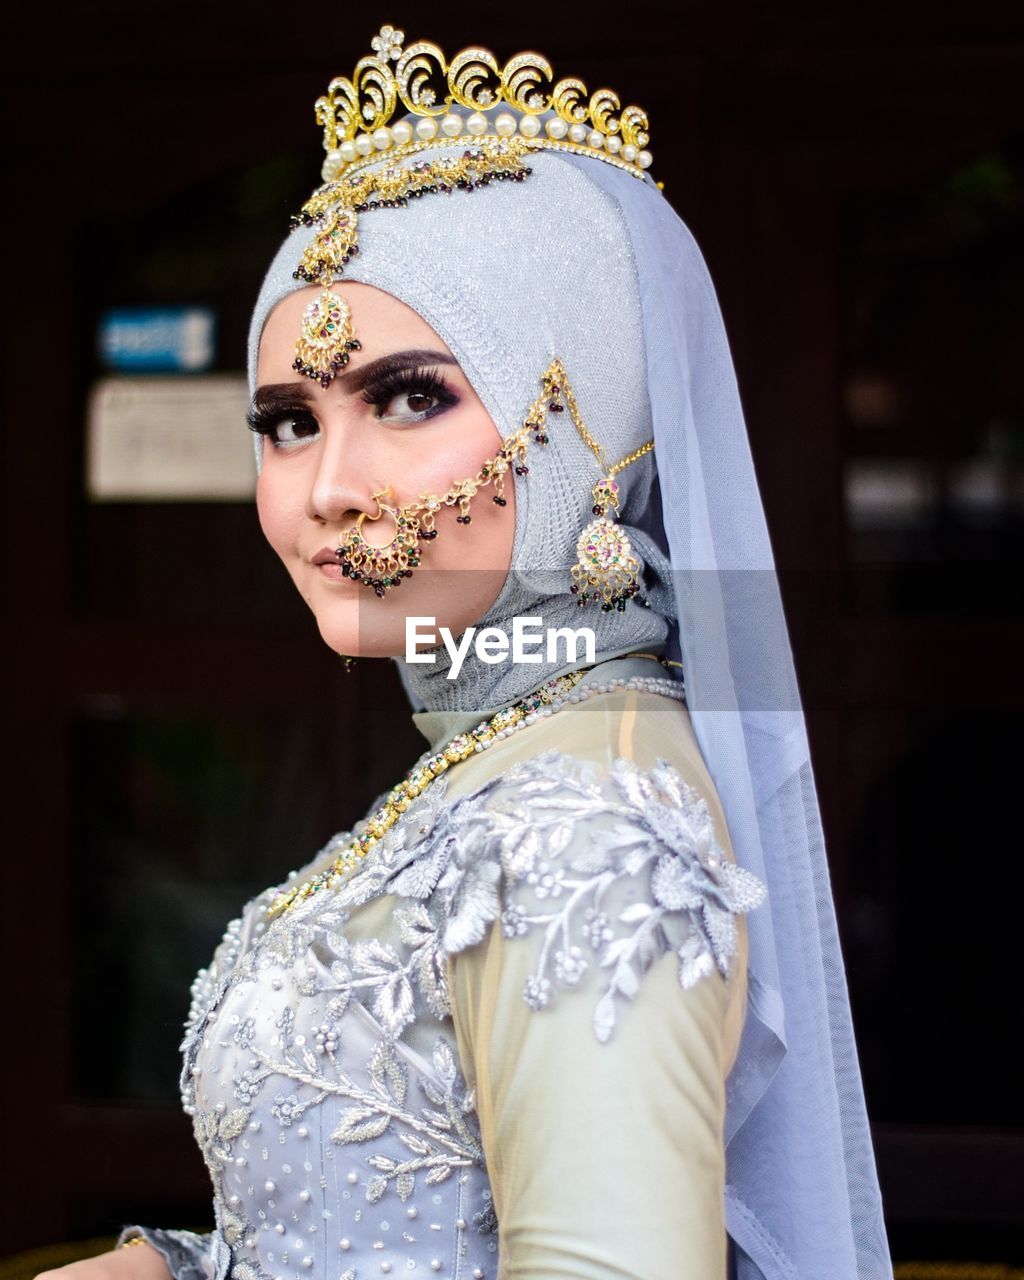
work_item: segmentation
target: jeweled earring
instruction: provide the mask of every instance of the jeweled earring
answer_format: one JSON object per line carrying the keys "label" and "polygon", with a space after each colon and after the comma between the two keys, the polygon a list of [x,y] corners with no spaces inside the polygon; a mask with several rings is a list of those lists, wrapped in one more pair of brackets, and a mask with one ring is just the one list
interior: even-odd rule
{"label": "jeweled earring", "polygon": [[[339,536],[339,545],[334,552],[342,566],[343,575],[372,588],[378,597],[383,597],[387,590],[400,584],[403,577],[410,577],[413,569],[419,565],[418,545],[420,530],[419,518],[409,508],[397,509],[383,500],[391,495],[387,487],[373,495],[378,507],[376,515],[361,512],[353,527]],[[395,523],[395,533],[390,542],[383,546],[375,546],[366,541],[362,533],[362,527],[366,520],[377,521],[386,515]]]}
{"label": "jeweled earring", "polygon": [[593,488],[593,513],[598,517],[585,527],[577,542],[577,562],[571,569],[573,584],[570,589],[578,598],[580,607],[592,600],[600,600],[603,611],[625,610],[627,600],[637,595],[639,588],[638,576],[640,567],[626,532],[610,520],[606,513],[609,507],[618,514],[618,486],[609,476],[598,481]]}
{"label": "jeweled earring", "polygon": [[[603,611],[625,611],[628,600],[638,596],[640,589],[640,563],[634,554],[628,535],[613,520],[619,509],[619,488],[613,476],[652,450],[654,443],[650,441],[612,466],[592,488],[594,518],[583,530],[577,542],[577,562],[571,569],[572,584],[570,588],[580,606],[599,601]],[[603,464],[603,453],[578,421],[583,437]],[[641,597],[638,602],[646,606],[646,600]]]}
{"label": "jeweled earring", "polygon": [[350,674],[356,664],[356,658],[349,655],[340,655],[342,659],[342,668],[345,673]]}
{"label": "jeweled earring", "polygon": [[361,345],[354,335],[350,308],[345,300],[326,286],[317,298],[306,307],[301,324],[301,335],[295,346],[296,356],[292,367],[327,388],[338,373],[348,362],[352,351],[361,349]]}

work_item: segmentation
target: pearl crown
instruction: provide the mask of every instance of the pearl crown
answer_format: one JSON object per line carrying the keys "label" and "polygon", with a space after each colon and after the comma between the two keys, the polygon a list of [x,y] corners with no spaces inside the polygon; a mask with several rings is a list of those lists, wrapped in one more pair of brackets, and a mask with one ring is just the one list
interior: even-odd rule
{"label": "pearl crown", "polygon": [[[337,76],[314,105],[326,155],[321,175],[327,183],[379,160],[442,145],[461,136],[471,139],[522,136],[537,146],[592,156],[642,177],[651,164],[647,113],[638,106],[621,107],[619,96],[605,87],[589,94],[582,79],[569,77],[555,82],[552,67],[542,55],[530,52],[517,53],[502,67],[490,51],[476,46],[463,49],[448,63],[440,47],[425,40],[404,46],[405,32],[386,24],[371,42],[373,52],[358,62],[351,78]],[[420,119],[391,119],[403,109]],[[468,115],[452,109],[456,105],[468,110]]]}

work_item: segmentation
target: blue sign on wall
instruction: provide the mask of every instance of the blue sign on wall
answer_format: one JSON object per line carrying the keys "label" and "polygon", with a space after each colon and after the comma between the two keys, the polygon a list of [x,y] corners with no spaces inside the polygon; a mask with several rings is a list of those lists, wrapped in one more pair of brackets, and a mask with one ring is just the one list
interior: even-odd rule
{"label": "blue sign on wall", "polygon": [[100,356],[106,368],[127,372],[201,372],[211,368],[215,353],[216,321],[213,309],[203,307],[125,307],[107,311],[101,318],[98,338]]}

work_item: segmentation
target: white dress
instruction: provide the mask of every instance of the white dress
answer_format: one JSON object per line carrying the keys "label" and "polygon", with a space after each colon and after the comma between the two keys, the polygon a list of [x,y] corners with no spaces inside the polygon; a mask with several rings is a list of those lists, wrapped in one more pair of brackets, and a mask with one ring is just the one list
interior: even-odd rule
{"label": "white dress", "polygon": [[[725,1080],[737,1054],[746,1004],[746,912],[764,899],[762,882],[734,864],[724,818],[683,704],[647,691],[618,690],[572,705],[457,765],[430,786],[338,888],[317,894],[268,922],[271,888],[246,905],[197,981],[184,1044],[183,1097],[213,1182],[215,1229],[207,1235],[132,1226],[121,1237],[143,1234],[163,1253],[176,1280],[370,1280],[381,1275],[596,1280],[725,1280],[727,1251],[723,1204]],[[594,667],[583,683],[652,672],[643,659],[619,659]],[[300,882],[329,865],[349,837],[346,832],[296,874]],[[437,742],[464,726],[465,716],[422,716]]]}

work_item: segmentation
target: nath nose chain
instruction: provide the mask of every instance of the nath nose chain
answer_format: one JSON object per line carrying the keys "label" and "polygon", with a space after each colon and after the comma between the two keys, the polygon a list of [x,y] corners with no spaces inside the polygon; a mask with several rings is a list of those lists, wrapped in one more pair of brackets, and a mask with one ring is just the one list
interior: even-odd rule
{"label": "nath nose chain", "polygon": [[[597,600],[604,610],[625,609],[627,600],[639,594],[639,565],[625,532],[608,517],[607,511],[618,512],[618,486],[613,477],[653,449],[651,440],[609,468],[602,450],[584,424],[562,361],[556,357],[541,377],[542,390],[529,409],[521,427],[504,441],[497,454],[485,461],[474,476],[454,483],[442,496],[426,494],[400,508],[390,504],[390,485],[375,493],[376,514],[361,513],[353,527],[341,533],[336,553],[344,576],[368,586],[380,598],[409,578],[422,561],[423,545],[438,537],[435,518],[444,508],[458,507],[457,524],[471,525],[471,502],[482,489],[493,488],[492,503],[505,507],[505,480],[510,470],[521,477],[528,476],[527,454],[530,445],[545,446],[549,441],[547,418],[568,411],[576,430],[601,463],[605,475],[593,487],[595,519],[586,526],[577,543],[578,563],[571,568],[572,590],[581,605]],[[365,540],[363,526],[386,517],[394,524],[394,534],[388,543],[377,546]]]}

